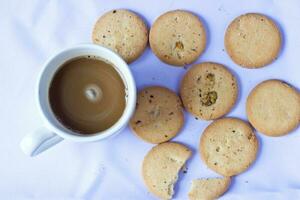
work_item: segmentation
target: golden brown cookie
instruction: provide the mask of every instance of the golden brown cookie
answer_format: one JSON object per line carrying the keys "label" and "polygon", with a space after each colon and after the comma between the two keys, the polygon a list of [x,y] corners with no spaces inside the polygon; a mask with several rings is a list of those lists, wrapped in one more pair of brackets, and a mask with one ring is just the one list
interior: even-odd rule
{"label": "golden brown cookie", "polygon": [[142,169],[142,175],[145,183],[149,191],[158,197],[162,199],[171,199],[173,195],[174,191],[174,185],[178,178],[178,174],[180,170],[184,165],[187,160],[188,160],[192,153],[188,148],[181,144],[177,143],[168,142],[164,143],[158,145],[151,149],[145,157],[143,162]]}
{"label": "golden brown cookie", "polygon": [[130,125],[135,134],[145,141],[152,143],[161,143],[169,140],[177,135],[184,123],[184,118],[182,105],[179,97],[172,91],[166,88],[158,86],[154,86],[152,87],[148,87],[139,92],[137,100],[137,105],[136,110],[133,116],[130,121]]}
{"label": "golden brown cookie", "polygon": [[278,57],[281,47],[281,35],[279,29],[273,21],[269,18],[264,15],[255,13],[249,13],[240,16],[233,20],[226,30],[225,39],[225,46],[227,52],[234,62],[243,67],[248,68],[259,68],[269,64]]}
{"label": "golden brown cookie", "polygon": [[206,120],[216,119],[224,115],[229,112],[234,105],[236,101],[238,93],[238,87],[237,82],[235,78],[223,65],[215,63],[209,62],[204,62],[206,63],[197,64],[192,67],[185,75],[181,83],[180,93],[185,109],[192,114],[198,118]]}
{"label": "golden brown cookie", "polygon": [[222,178],[213,178],[201,179],[193,180],[192,185],[190,191],[188,195],[190,200],[214,200],[218,198],[225,193],[228,189],[230,185],[231,180],[230,177],[224,177]]}
{"label": "golden brown cookie", "polygon": [[99,44],[106,47],[111,49],[117,53],[128,63],[130,63],[137,59],[143,52],[147,46],[148,38],[148,32],[147,27],[143,20],[138,16],[134,13],[127,10],[122,9],[118,10],[113,10],[106,13],[98,19],[94,27],[92,35],[92,39],[94,43]]}
{"label": "golden brown cookie", "polygon": [[205,48],[206,44],[206,36],[205,29],[202,23],[199,18],[195,15],[189,12],[181,10],[173,10],[175,11],[170,11],[158,17],[150,29],[149,40],[151,48],[155,55],[162,61],[171,65],[182,66],[189,64],[195,61],[203,52]]}
{"label": "golden brown cookie", "polygon": [[256,158],[258,147],[258,142],[254,133],[252,129],[249,124],[239,119],[235,118],[225,118],[214,121],[210,124],[204,131],[201,137],[199,149],[200,149],[201,158],[206,164],[209,168],[224,176],[231,176],[236,175],[244,171],[253,163]]}
{"label": "golden brown cookie", "polygon": [[248,118],[251,124],[260,132],[266,135],[271,136],[281,136],[289,133],[299,125],[300,119],[300,96],[298,92],[291,86],[279,80],[268,80],[259,84],[252,90],[247,99],[246,109]]}

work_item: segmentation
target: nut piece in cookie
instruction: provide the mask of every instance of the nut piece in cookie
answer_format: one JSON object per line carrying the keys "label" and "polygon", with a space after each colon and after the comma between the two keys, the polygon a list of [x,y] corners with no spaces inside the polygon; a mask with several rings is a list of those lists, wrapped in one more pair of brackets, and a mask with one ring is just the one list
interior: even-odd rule
{"label": "nut piece in cookie", "polygon": [[142,169],[142,175],[145,183],[149,191],[158,197],[162,199],[171,199],[174,193],[174,185],[178,178],[178,173],[183,167],[186,161],[188,160],[192,153],[188,148],[181,144],[170,142],[166,142],[168,143],[163,143],[156,146],[151,149],[145,157],[143,162]]}

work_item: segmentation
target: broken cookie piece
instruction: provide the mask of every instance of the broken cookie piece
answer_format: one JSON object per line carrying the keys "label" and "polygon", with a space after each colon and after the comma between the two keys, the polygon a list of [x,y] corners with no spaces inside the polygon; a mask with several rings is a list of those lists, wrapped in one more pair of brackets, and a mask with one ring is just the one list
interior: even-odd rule
{"label": "broken cookie piece", "polygon": [[216,199],[222,195],[227,191],[229,187],[231,182],[230,177],[226,177],[222,178],[213,178],[201,179],[193,180],[190,191],[188,195],[190,200],[212,200]]}
{"label": "broken cookie piece", "polygon": [[178,173],[183,167],[186,161],[188,160],[192,153],[188,148],[181,144],[172,142],[163,143],[158,145],[151,149],[145,157],[143,162],[142,169],[142,173],[144,181],[149,191],[158,197],[162,199],[171,199],[174,193],[174,185],[178,178]]}

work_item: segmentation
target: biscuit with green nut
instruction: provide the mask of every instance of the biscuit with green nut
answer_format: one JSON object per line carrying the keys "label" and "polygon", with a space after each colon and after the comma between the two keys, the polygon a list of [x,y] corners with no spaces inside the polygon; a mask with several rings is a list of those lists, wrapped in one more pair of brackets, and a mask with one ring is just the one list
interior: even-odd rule
{"label": "biscuit with green nut", "polygon": [[246,68],[258,68],[263,67],[269,64],[278,57],[281,47],[281,34],[276,24],[268,17],[264,15],[256,13],[249,13],[240,16],[233,20],[226,30],[225,39],[225,47],[227,52],[234,62],[239,65]]}
{"label": "biscuit with green nut", "polygon": [[220,174],[224,176],[231,176],[239,174],[246,170],[251,164],[255,161],[258,149],[258,142],[253,130],[250,125],[242,120],[235,118],[223,118],[215,121],[210,124],[204,131],[201,137],[199,146],[200,154],[202,159],[209,168]]}
{"label": "biscuit with green nut", "polygon": [[192,183],[188,196],[190,200],[214,200],[218,198],[225,193],[228,189],[230,185],[231,180],[230,177],[225,177],[221,178],[217,178],[197,179],[192,181]]}
{"label": "biscuit with green nut", "polygon": [[206,34],[204,26],[200,19],[195,15],[190,12],[185,11],[181,10],[173,10],[175,11],[170,11],[158,17],[152,26],[150,30],[149,38],[150,46],[154,54],[162,61],[168,64],[178,66],[183,66],[191,63],[195,61],[203,52],[206,46]]}
{"label": "biscuit with green nut", "polygon": [[146,25],[142,19],[136,14],[128,10],[119,9],[117,10],[113,10],[106,13],[100,17],[94,26],[92,37],[93,43],[101,45],[107,47],[119,54],[127,63],[130,63],[137,59],[144,51],[147,45],[148,41],[148,30]]}
{"label": "biscuit with green nut", "polygon": [[151,87],[147,87],[142,90],[138,93],[136,110],[133,116],[130,121],[130,126],[134,133],[140,138],[147,142],[154,143],[160,143],[165,142],[176,136],[178,134],[184,123],[184,117],[182,104],[180,98],[174,92],[167,88],[159,86],[153,86]]}
{"label": "biscuit with green nut", "polygon": [[234,105],[236,101],[238,93],[238,85],[236,79],[230,71],[226,69],[223,65],[216,63],[208,62],[204,62],[206,63],[197,64],[190,68],[181,81],[180,94],[185,109],[196,117],[200,119],[207,120],[215,119],[220,117],[224,115],[230,111]]}
{"label": "biscuit with green nut", "polygon": [[142,175],[145,183],[149,191],[161,199],[171,199],[174,193],[174,185],[178,178],[178,173],[183,167],[187,160],[191,157],[192,153],[188,148],[181,144],[172,142],[166,142],[168,143],[163,143],[156,146],[151,149],[145,157],[143,161],[142,168]]}
{"label": "biscuit with green nut", "polygon": [[252,90],[247,99],[246,108],[248,119],[255,129],[264,134],[270,136],[280,136],[285,135],[292,131],[299,125],[300,119],[300,95],[298,91],[290,85],[279,80],[268,80],[259,84]]}

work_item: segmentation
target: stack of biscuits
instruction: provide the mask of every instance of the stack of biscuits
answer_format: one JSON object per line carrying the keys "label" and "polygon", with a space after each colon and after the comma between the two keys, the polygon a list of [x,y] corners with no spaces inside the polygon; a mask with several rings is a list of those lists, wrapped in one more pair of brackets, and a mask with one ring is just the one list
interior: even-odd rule
{"label": "stack of biscuits", "polygon": [[[193,181],[188,197],[192,200],[205,199],[215,199],[222,195],[229,188],[231,177],[242,173],[255,161],[259,146],[254,129],[268,136],[281,136],[289,133],[299,125],[300,119],[300,96],[298,91],[292,86],[281,80],[267,80],[260,83],[250,92],[246,104],[246,111],[249,122],[236,118],[224,116],[236,105],[239,89],[238,82],[235,76],[225,65],[214,62],[206,62],[193,65],[186,73],[181,81],[179,96],[173,91],[161,86],[155,86],[147,87],[139,91],[135,112],[129,124],[136,136],[147,142],[156,144],[145,157],[142,166],[142,175],[146,186],[150,192],[162,199],[171,199],[174,193],[174,185],[177,181],[179,172],[191,156],[192,152],[189,148],[182,144],[169,141],[179,133],[184,124],[184,109],[198,119],[203,120],[214,120],[201,134],[199,145],[200,155],[204,163],[223,177],[197,179]],[[137,14],[127,10],[114,10],[105,14],[96,22],[92,36],[93,42],[107,47],[118,53],[126,62],[130,63],[139,58],[147,46],[148,39],[153,52],[162,62],[175,66],[185,66],[195,62],[204,51],[206,47],[207,32],[203,23],[198,16],[190,12],[182,10],[170,11],[158,17],[151,27],[149,34],[146,24]],[[224,42],[227,53],[236,64],[242,67],[252,69],[260,68],[271,64],[279,55],[282,43],[281,34],[277,25],[267,16],[256,13],[248,13],[238,17],[231,22],[225,32]]]}

